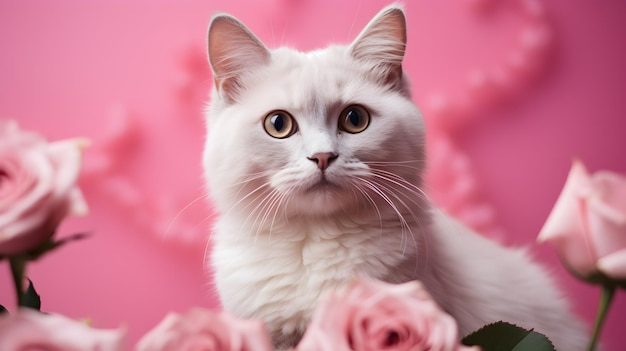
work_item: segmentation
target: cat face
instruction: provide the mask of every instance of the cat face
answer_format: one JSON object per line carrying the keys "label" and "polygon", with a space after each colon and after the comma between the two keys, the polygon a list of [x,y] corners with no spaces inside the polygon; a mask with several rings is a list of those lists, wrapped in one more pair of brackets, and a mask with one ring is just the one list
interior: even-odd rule
{"label": "cat face", "polygon": [[209,29],[209,55],[215,82],[208,114],[208,133],[204,156],[206,176],[216,205],[221,212],[235,211],[272,222],[277,216],[311,216],[328,215],[338,211],[359,211],[378,210],[379,206],[401,206],[409,201],[401,193],[417,192],[423,163],[423,125],[421,115],[410,99],[401,65],[406,41],[404,15],[401,9],[391,6],[376,16],[350,46],[332,46],[327,49],[305,53],[283,48],[269,51],[242,23],[225,14],[214,18]]}

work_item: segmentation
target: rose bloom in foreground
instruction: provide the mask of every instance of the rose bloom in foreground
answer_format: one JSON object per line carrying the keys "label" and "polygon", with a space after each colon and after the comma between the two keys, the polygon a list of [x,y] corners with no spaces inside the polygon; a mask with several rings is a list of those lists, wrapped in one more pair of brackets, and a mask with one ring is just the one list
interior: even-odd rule
{"label": "rose bloom in foreground", "polygon": [[125,350],[123,346],[124,338],[124,332],[120,330],[100,330],[94,329],[82,322],[76,321],[59,315],[45,314],[27,308],[23,308],[10,315],[6,313],[0,316],[0,351],[21,351],[25,350],[50,351],[120,351]]}
{"label": "rose bloom in foreground", "polygon": [[584,279],[593,277],[599,273],[613,280],[626,280],[626,177],[612,172],[602,171],[590,175],[580,161],[575,161],[571,169],[563,189],[555,205],[538,237],[538,241],[547,241],[554,245],[563,263],[575,274]]}
{"label": "rose bloom in foreground", "polygon": [[460,344],[457,325],[453,318],[440,309],[421,283],[416,281],[397,285],[370,280],[356,280],[345,290],[331,294],[317,309],[312,322],[296,350],[301,351],[377,351],[381,350],[396,351],[479,351],[479,347],[467,347]]}
{"label": "rose bloom in foreground", "polygon": [[196,308],[183,315],[172,313],[166,316],[162,322],[144,336],[137,344],[136,351],[265,351],[273,350],[267,331],[262,323],[258,321],[237,319],[225,313],[215,312]]}
{"label": "rose bloom in foreground", "polygon": [[52,236],[60,222],[68,215],[84,215],[87,211],[87,206],[76,183],[80,171],[82,150],[86,142],[83,138],[49,143],[37,135],[20,130],[15,122],[0,121],[0,255],[9,255],[18,254],[34,248]]}

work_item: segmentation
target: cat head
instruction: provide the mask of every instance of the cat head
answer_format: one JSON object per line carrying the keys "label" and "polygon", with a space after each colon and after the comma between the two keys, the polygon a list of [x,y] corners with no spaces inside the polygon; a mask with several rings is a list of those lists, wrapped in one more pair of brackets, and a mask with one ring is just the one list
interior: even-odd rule
{"label": "cat head", "polygon": [[351,44],[302,53],[288,48],[269,49],[241,22],[229,15],[218,15],[213,18],[208,31],[208,53],[215,83],[208,111],[208,132],[203,160],[207,181],[216,206],[221,212],[236,211],[257,218],[272,218],[276,216],[310,216],[328,215],[338,211],[364,211],[410,203],[405,195],[418,192],[423,164],[424,125],[421,115],[411,100],[407,81],[402,69],[406,43],[406,23],[402,7],[389,6],[376,15]]}

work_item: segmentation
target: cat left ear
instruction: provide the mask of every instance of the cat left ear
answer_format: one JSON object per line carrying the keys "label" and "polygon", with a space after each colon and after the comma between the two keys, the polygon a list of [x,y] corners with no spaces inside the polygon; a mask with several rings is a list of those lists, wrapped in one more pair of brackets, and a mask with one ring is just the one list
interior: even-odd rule
{"label": "cat left ear", "polygon": [[221,95],[230,103],[234,102],[244,85],[243,79],[245,74],[253,69],[270,62],[271,54],[265,46],[246,26],[234,17],[225,14],[215,16],[209,25],[208,38],[208,53],[216,88]]}
{"label": "cat left ear", "polygon": [[350,46],[350,54],[355,59],[370,65],[372,69],[382,81],[383,84],[391,84],[395,86],[400,86],[402,75],[402,63],[405,52],[407,38],[406,31],[406,22],[403,8],[399,5],[392,5],[385,8],[378,13],[363,30]]}

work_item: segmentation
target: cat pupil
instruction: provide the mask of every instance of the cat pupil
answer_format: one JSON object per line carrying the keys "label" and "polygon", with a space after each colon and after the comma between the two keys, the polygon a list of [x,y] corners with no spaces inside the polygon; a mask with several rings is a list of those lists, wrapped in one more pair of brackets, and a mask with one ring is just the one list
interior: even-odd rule
{"label": "cat pupil", "polygon": [[277,114],[278,115],[274,115],[271,119],[271,121],[275,129],[280,132],[283,129],[284,125],[284,121],[282,116]]}
{"label": "cat pupil", "polygon": [[348,119],[353,126],[358,126],[360,121],[360,113],[356,110],[350,110],[348,113]]}

